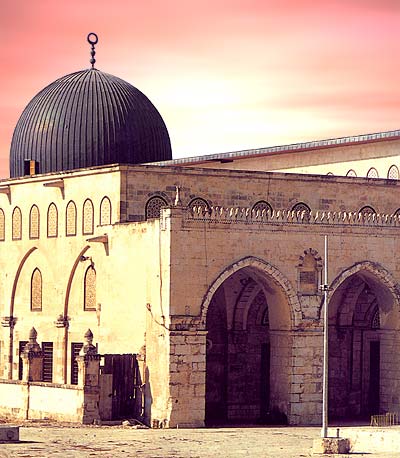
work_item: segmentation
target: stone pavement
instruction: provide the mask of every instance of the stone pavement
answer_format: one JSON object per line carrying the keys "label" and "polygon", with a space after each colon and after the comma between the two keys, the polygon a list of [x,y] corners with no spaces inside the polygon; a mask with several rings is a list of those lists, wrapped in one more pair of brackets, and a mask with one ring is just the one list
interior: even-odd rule
{"label": "stone pavement", "polygon": [[[224,458],[239,458],[243,457],[260,458],[284,458],[319,457],[328,455],[312,455],[312,440],[320,435],[320,428],[312,427],[269,427],[202,429],[135,429],[131,427],[113,426],[84,426],[56,425],[49,423],[40,423],[30,422],[20,427],[20,443],[0,444],[0,458],[22,457],[27,458],[77,458],[114,457],[123,458],[127,457],[148,458],[212,458],[220,456]],[[385,453],[337,455],[343,457],[398,458],[400,454],[396,453]]]}

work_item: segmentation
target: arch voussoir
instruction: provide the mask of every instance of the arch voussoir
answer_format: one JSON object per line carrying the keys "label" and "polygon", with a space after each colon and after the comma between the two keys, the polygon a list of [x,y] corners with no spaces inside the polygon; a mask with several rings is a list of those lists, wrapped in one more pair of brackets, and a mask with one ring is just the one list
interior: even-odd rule
{"label": "arch voussoir", "polygon": [[263,273],[270,278],[282,289],[286,296],[288,301],[290,311],[291,323],[292,327],[302,319],[301,312],[301,306],[297,294],[290,281],[283,275],[281,271],[271,264],[259,258],[248,256],[250,257],[243,258],[224,269],[213,282],[207,291],[203,299],[201,307],[201,322],[205,323],[209,306],[213,296],[221,284],[228,278],[236,272],[247,267],[252,267]]}

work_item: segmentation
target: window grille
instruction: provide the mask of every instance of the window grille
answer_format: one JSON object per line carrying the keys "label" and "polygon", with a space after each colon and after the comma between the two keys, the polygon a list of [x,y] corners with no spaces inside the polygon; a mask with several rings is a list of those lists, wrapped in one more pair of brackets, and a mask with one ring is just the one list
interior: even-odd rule
{"label": "window grille", "polygon": [[156,196],[151,198],[147,201],[145,212],[146,220],[149,219],[160,218],[161,208],[167,206],[167,203],[163,198]]}
{"label": "window grille", "polygon": [[47,221],[47,236],[50,237],[57,237],[58,233],[58,211],[56,205],[53,203],[51,203],[48,208]]}
{"label": "window grille", "polygon": [[93,234],[94,230],[94,210],[92,202],[90,199],[86,199],[83,206],[83,233],[84,235],[88,235]]}
{"label": "window grille", "polygon": [[12,239],[15,240],[21,240],[22,236],[22,216],[21,211],[19,207],[15,207],[12,216]]}
{"label": "window grille", "polygon": [[34,204],[31,208],[30,212],[29,231],[29,235],[30,239],[38,239],[39,237],[40,223],[39,210],[37,206]]}

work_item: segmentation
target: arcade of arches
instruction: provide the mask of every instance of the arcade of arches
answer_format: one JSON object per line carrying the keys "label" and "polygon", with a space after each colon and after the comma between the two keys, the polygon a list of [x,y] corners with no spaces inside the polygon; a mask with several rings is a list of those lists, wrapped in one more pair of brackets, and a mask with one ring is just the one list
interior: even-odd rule
{"label": "arcade of arches", "polygon": [[[305,342],[293,337],[295,331],[301,334],[301,329],[293,325],[287,295],[273,278],[255,267],[247,266],[236,271],[223,280],[213,295],[208,308],[206,323],[207,332],[205,420],[207,425],[227,424],[282,423],[290,422],[290,416],[297,391],[295,381],[298,376],[293,363],[296,358],[296,350],[302,350],[312,358],[303,358],[302,374],[314,373],[314,380],[321,376],[322,351],[312,352]],[[398,395],[400,367],[394,349],[398,343],[399,312],[394,290],[382,277],[382,272],[372,272],[366,269],[361,269],[350,275],[343,274],[344,281],[334,283],[329,303],[329,419],[367,420],[371,415],[391,410],[399,404]],[[304,383],[299,397],[307,395],[320,403],[322,383]],[[313,323],[320,347],[322,338],[322,322]],[[315,389],[314,394],[309,388],[312,384]]]}
{"label": "arcade of arches", "polygon": [[329,303],[329,413],[331,418],[360,419],[386,411],[393,411],[393,407],[399,404],[398,394],[400,365],[397,357],[399,319],[398,305],[392,291],[375,275],[367,270],[361,270],[348,277],[335,291]]}
{"label": "arcade of arches", "polygon": [[209,305],[207,316],[206,389],[206,405],[205,420],[208,425],[230,422],[250,423],[275,421],[286,422],[290,381],[291,353],[290,319],[289,308],[284,292],[271,277],[253,267],[244,267],[227,278],[217,289]]}

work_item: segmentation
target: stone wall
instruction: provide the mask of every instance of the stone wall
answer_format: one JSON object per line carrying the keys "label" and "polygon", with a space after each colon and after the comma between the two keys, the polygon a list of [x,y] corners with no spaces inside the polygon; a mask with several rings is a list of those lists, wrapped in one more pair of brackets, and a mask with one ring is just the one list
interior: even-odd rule
{"label": "stone wall", "polygon": [[0,415],[2,418],[23,420],[28,419],[49,419],[59,421],[65,421],[83,423],[84,408],[85,398],[83,389],[76,386],[65,386],[61,385],[36,382],[32,383],[17,381],[12,381],[0,380]]}

